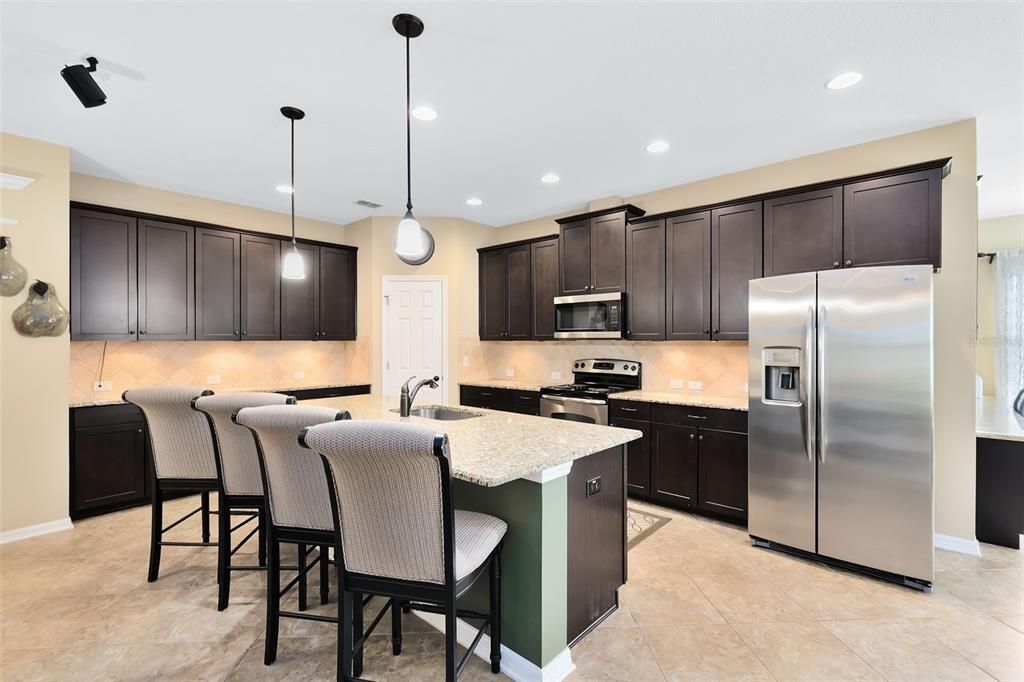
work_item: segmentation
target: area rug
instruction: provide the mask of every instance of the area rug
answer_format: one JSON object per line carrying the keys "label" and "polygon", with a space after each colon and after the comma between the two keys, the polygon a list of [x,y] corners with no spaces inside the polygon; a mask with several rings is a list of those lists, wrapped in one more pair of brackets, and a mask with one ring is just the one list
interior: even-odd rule
{"label": "area rug", "polygon": [[627,528],[628,548],[633,548],[640,542],[650,536],[670,521],[669,517],[660,516],[649,512],[631,508],[627,508]]}

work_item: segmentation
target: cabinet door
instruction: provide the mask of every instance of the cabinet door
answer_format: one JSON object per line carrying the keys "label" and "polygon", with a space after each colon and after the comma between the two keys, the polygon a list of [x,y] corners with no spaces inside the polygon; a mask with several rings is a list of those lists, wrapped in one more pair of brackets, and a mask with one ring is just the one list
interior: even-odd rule
{"label": "cabinet door", "polygon": [[195,231],[193,227],[141,219],[138,225],[138,316],[139,336],[141,340],[190,340],[195,338],[195,278],[194,274],[195,256]]}
{"label": "cabinet door", "polygon": [[[306,276],[302,279],[281,279],[281,339],[286,340],[316,340],[319,336],[320,250],[316,245],[297,244],[297,249],[303,261]],[[282,242],[282,249],[291,250],[290,242]]]}
{"label": "cabinet door", "polygon": [[240,233],[202,228],[195,229],[196,326],[196,340],[240,340]]}
{"label": "cabinet door", "polygon": [[143,500],[146,494],[145,432],[141,423],[74,429],[74,453],[72,489],[73,513],[101,507],[113,506]]}
{"label": "cabinet door", "polygon": [[835,187],[765,200],[764,205],[764,276],[770,276],[824,270],[841,267],[843,230],[842,207],[842,187]]}
{"label": "cabinet door", "polygon": [[507,338],[515,340],[526,340],[531,338],[532,329],[531,290],[531,250],[529,244],[506,248],[506,262],[508,271],[507,298],[508,320],[508,331]]}
{"label": "cabinet door", "polygon": [[592,218],[590,222],[592,272],[590,293],[603,293],[623,291],[626,287],[625,266],[625,213],[614,214]]}
{"label": "cabinet door", "polygon": [[747,514],[747,434],[701,428],[698,435],[700,484],[699,507],[707,511],[745,519]]}
{"label": "cabinet door", "polygon": [[844,187],[844,235],[843,264],[847,267],[920,264],[941,265],[941,169],[923,171],[851,184]]}
{"label": "cabinet door", "polygon": [[355,340],[357,335],[357,254],[356,250],[328,247],[319,247],[320,258],[319,269],[319,339],[324,340]]}
{"label": "cabinet door", "polygon": [[479,258],[479,338],[485,340],[504,340],[508,332],[508,277],[507,254],[504,248],[480,253]]}
{"label": "cabinet door", "polygon": [[633,224],[626,227],[627,323],[627,338],[634,340],[661,340],[665,338],[665,293],[666,289],[665,268],[665,225],[663,221],[653,221],[645,223]]}
{"label": "cabinet door", "polygon": [[613,426],[632,429],[640,431],[644,434],[642,438],[627,443],[627,473],[626,480],[627,492],[631,495],[636,494],[645,497],[651,495],[651,423],[647,421],[616,418],[609,423]]}
{"label": "cabinet door", "polygon": [[712,340],[740,339],[745,340],[748,336],[748,298],[749,280],[762,277],[762,202],[755,202],[712,210],[711,216],[712,228],[711,252],[712,256]]}
{"label": "cabinet door", "polygon": [[276,239],[243,234],[241,238],[241,323],[243,340],[280,340],[280,294],[281,288],[280,265],[280,241]]}
{"label": "cabinet door", "polygon": [[696,505],[698,492],[698,460],[697,429],[692,427],[676,426],[655,423],[651,425],[652,440],[652,496],[673,506],[691,507]]}
{"label": "cabinet door", "polygon": [[559,249],[559,238],[552,238],[531,244],[532,288],[532,338],[537,339],[554,339],[554,297],[559,295],[558,255]]}
{"label": "cabinet door", "polygon": [[559,260],[560,264],[560,286],[562,295],[575,295],[591,293],[591,230],[589,221],[584,220],[577,222],[561,225],[560,232]]}
{"label": "cabinet door", "polygon": [[70,292],[71,340],[135,340],[137,336],[137,254],[136,249],[137,219],[119,215],[72,208],[70,216],[70,263],[71,269]]}
{"label": "cabinet door", "polygon": [[669,218],[666,222],[666,244],[667,256],[666,279],[666,338],[672,340],[710,339],[711,329],[711,212],[706,211]]}

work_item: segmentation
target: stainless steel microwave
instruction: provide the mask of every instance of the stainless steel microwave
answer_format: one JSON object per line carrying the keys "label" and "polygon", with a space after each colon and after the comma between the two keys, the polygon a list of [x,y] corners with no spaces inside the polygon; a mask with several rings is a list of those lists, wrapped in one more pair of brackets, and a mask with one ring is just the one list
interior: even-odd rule
{"label": "stainless steel microwave", "polygon": [[559,339],[613,339],[622,338],[625,325],[625,298],[622,292],[554,297],[555,327],[554,338]]}

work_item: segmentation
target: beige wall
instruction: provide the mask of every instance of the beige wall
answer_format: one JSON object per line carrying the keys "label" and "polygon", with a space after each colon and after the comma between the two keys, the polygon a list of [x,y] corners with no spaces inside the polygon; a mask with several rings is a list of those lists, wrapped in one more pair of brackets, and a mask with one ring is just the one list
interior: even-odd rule
{"label": "beige wall", "polygon": [[[996,391],[994,345],[996,341],[995,321],[996,317],[993,266],[987,259],[978,259],[978,320],[977,373],[983,380],[984,395],[995,397]],[[1015,215],[979,221],[978,229],[978,252],[995,252],[1003,250],[1024,250],[1024,215]]]}
{"label": "beige wall", "polygon": [[[934,351],[936,532],[964,538],[974,538],[975,467],[974,394],[975,352],[973,341],[975,333],[977,274],[976,251],[978,232],[977,209],[975,120],[965,121],[777,163],[644,194],[623,198],[651,213],[686,208],[811,183],[882,170],[948,156],[953,157],[952,173],[943,181],[943,269],[935,278]],[[493,244],[554,233],[553,215],[502,227],[491,234],[488,243]]]}
{"label": "beige wall", "polygon": [[[26,338],[15,332],[9,316],[26,298],[25,290],[14,297],[0,297],[0,533],[68,518],[68,369],[69,333],[60,337]],[[69,244],[68,233],[69,149],[0,132],[0,166],[5,171],[36,178],[35,182],[22,191],[0,190],[0,215],[18,220],[18,225],[0,225],[1,233],[12,238],[14,256],[28,271],[30,285],[36,278],[53,284],[64,307],[69,305]]]}

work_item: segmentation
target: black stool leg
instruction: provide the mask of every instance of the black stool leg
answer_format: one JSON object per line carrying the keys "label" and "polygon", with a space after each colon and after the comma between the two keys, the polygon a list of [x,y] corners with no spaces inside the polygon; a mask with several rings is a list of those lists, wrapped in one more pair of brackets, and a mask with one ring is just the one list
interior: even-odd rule
{"label": "black stool leg", "polygon": [[162,524],[162,515],[163,495],[158,481],[154,480],[151,505],[151,541],[148,577],[148,582],[155,582],[158,577],[161,554]]}
{"label": "black stool leg", "polygon": [[352,631],[353,595],[342,587],[339,581],[339,597],[338,601],[339,609],[338,615],[339,623],[339,640],[337,650],[337,678],[338,682],[345,680],[351,675],[352,663],[352,646],[353,642]]}
{"label": "black stool leg", "polygon": [[268,515],[265,507],[259,507],[257,522],[259,524],[258,537],[258,563],[260,567],[267,567],[267,529]]}
{"label": "black stool leg", "polygon": [[455,599],[453,594],[445,605],[445,678],[446,682],[455,682],[456,678],[457,658],[457,627],[456,606]]}
{"label": "black stool leg", "polygon": [[402,643],[402,606],[400,601],[396,598],[391,600],[391,618],[392,640],[392,647],[393,655],[400,655]]}
{"label": "black stool leg", "polygon": [[202,509],[201,513],[202,525],[202,542],[207,543],[210,541],[210,516],[209,491],[205,490],[201,492],[201,505]]}
{"label": "black stool leg", "polygon": [[218,519],[218,612],[227,609],[230,591],[231,537],[231,522],[230,507],[223,492],[218,492],[218,499],[219,512]]}
{"label": "black stool leg", "polygon": [[[359,640],[363,634],[363,594],[358,592],[353,592],[352,595],[352,631],[353,629],[352,639],[353,643]],[[361,676],[363,668],[363,645],[359,649],[353,652],[353,676],[357,678]]]}
{"label": "black stool leg", "polygon": [[299,573],[298,590],[299,611],[305,611],[307,608],[307,589],[306,568],[307,564],[306,551],[306,544],[298,544],[298,558],[297,565]]}
{"label": "black stool leg", "polygon": [[320,596],[321,604],[327,604],[329,600],[329,564],[328,549],[326,545],[321,545],[319,548],[320,587]]}
{"label": "black stool leg", "polygon": [[500,565],[500,551],[495,551],[489,567],[490,625],[490,654],[491,672],[496,674],[500,672],[501,650],[500,651],[501,610]]}
{"label": "black stool leg", "polygon": [[273,527],[268,528],[268,539],[267,596],[267,614],[264,665],[271,665],[276,659],[280,617],[280,546],[275,535]]}

